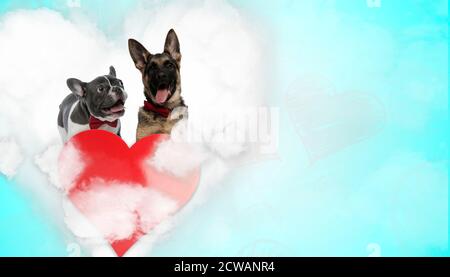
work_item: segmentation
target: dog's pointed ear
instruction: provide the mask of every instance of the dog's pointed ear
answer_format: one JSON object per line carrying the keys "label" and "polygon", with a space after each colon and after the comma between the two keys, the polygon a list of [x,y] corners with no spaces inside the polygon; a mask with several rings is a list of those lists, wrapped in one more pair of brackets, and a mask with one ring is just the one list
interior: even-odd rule
{"label": "dog's pointed ear", "polygon": [[181,59],[180,46],[178,38],[174,30],[170,29],[166,37],[164,49],[164,52],[168,53],[174,59],[179,63]]}
{"label": "dog's pointed ear", "polygon": [[112,66],[110,66],[109,69],[109,75],[115,77],[116,77],[116,71],[114,67]]}
{"label": "dog's pointed ear", "polygon": [[86,83],[74,78],[71,78],[67,80],[67,85],[72,92],[78,96],[83,97],[85,96],[86,90]]}
{"label": "dog's pointed ear", "polygon": [[136,68],[140,70],[141,72],[144,71],[146,64],[152,55],[146,50],[144,46],[137,41],[133,39],[129,39],[128,42],[129,51],[132,58],[135,64]]}

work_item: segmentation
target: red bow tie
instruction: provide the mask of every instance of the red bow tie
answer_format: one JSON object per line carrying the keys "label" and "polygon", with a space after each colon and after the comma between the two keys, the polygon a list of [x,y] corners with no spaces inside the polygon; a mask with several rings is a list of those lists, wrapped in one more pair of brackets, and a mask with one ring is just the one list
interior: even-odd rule
{"label": "red bow tie", "polygon": [[93,116],[90,116],[89,121],[90,130],[91,129],[97,129],[101,127],[102,125],[106,124],[114,128],[117,127],[118,122],[117,118],[116,120],[111,122],[107,121],[104,121],[97,118]]}
{"label": "red bow tie", "polygon": [[162,107],[158,107],[154,105],[150,102],[146,101],[144,101],[144,110],[149,111],[156,113],[165,118],[166,118],[170,115],[171,111],[169,108]]}

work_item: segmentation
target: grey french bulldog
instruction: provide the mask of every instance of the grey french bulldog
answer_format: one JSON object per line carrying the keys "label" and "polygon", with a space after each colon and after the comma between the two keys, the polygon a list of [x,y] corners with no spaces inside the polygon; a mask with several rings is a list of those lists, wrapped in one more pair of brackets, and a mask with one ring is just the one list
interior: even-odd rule
{"label": "grey french bulldog", "polygon": [[62,102],[59,107],[59,112],[57,122],[62,141],[66,142],[73,136],[83,131],[95,129],[105,130],[111,132],[120,136],[120,132],[121,126],[119,118],[123,116],[125,112],[125,104],[127,97],[122,81],[116,77],[116,71],[112,65],[108,75],[99,76],[90,82],[83,82],[74,78],[67,79],[67,85],[72,92]]}

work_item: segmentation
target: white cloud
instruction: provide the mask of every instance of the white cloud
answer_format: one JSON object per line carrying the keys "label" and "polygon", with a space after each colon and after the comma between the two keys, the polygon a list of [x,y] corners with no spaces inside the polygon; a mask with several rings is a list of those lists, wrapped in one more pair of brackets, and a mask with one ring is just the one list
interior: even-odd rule
{"label": "white cloud", "polygon": [[211,154],[205,150],[203,145],[196,143],[189,143],[186,138],[185,124],[183,122],[175,126],[172,134],[171,139],[161,142],[155,152],[155,155],[147,161],[149,165],[161,171],[169,172],[180,177],[184,176],[194,169],[199,168],[208,157]]}
{"label": "white cloud", "polygon": [[60,153],[60,159],[65,162],[60,162],[58,167],[56,167],[58,170],[58,177],[59,175],[58,183],[58,187],[62,188],[66,193],[73,187],[75,179],[77,178],[78,174],[82,172],[85,166],[84,161],[84,157],[82,157],[78,150],[76,145],[73,142],[69,141]]}
{"label": "white cloud", "polygon": [[[76,145],[70,141],[63,146],[59,144],[50,145],[44,152],[35,156],[34,162],[42,172],[46,174],[50,183],[60,190],[62,192],[67,192],[71,189],[78,174],[81,173],[85,165]],[[65,162],[59,162],[60,160]]]}
{"label": "white cloud", "polygon": [[58,166],[58,158],[60,153],[62,149],[62,146],[58,144],[54,145],[50,145],[42,154],[36,155],[34,161],[41,171],[47,174],[49,179],[50,183],[57,187],[57,188],[62,189],[61,184],[59,181]]}
{"label": "white cloud", "polygon": [[22,162],[24,158],[22,154],[22,151],[16,141],[10,138],[0,138],[0,173],[4,175],[9,178],[13,178],[16,173],[18,168]]}
{"label": "white cloud", "polygon": [[160,222],[172,212],[176,211],[177,205],[175,201],[150,188],[143,187],[139,184],[124,184],[107,182],[100,180],[93,180],[89,189],[75,192],[70,198],[75,205],[93,224],[109,242],[130,238],[137,229],[147,232],[156,224]]}

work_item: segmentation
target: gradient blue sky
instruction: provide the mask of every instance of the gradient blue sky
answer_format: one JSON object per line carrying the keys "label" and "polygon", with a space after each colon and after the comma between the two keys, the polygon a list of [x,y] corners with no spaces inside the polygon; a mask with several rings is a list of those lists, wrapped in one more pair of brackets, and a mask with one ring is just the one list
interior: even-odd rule
{"label": "gradient blue sky", "polygon": [[[237,170],[229,177],[219,194],[208,201],[203,208],[189,216],[171,235],[171,239],[155,246],[152,254],[165,256],[192,255],[282,255],[305,256],[367,256],[373,254],[372,245],[384,256],[448,256],[448,5],[448,1],[381,0],[381,7],[369,8],[366,0],[306,1],[230,1],[240,14],[270,37],[267,65],[272,74],[270,104],[281,108],[279,159],[261,161]],[[385,111],[378,129],[357,141],[350,141],[312,162],[308,153],[315,150],[302,139],[313,135],[301,128],[287,97],[301,97],[302,89],[297,83],[311,77],[331,87],[330,94],[339,97],[355,91],[369,97],[367,105],[376,106]],[[67,255],[65,239],[29,195],[21,191],[21,186],[0,176],[0,256],[50,256]],[[125,16],[139,1],[81,1],[81,11],[113,40]],[[66,1],[48,1],[0,1],[0,16],[17,9],[51,8],[68,16]],[[358,107],[345,106],[351,111]],[[342,133],[350,131],[343,126]]]}

